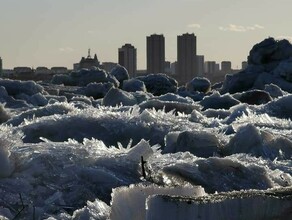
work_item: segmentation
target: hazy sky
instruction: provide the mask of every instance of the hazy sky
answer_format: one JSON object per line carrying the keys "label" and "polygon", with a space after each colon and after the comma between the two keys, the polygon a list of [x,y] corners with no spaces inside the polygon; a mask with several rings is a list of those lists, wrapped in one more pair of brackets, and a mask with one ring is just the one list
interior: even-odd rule
{"label": "hazy sky", "polygon": [[177,35],[185,33],[194,33],[197,37],[197,53],[205,56],[205,60],[214,60],[218,62],[225,60],[231,60],[234,68],[241,65],[241,61],[245,60],[252,46],[268,36],[292,38],[291,0],[160,0],[0,0],[0,55],[3,60],[4,68],[11,68],[17,66],[29,66],[33,67],[42,66],[65,66],[72,68],[73,62],[79,62],[81,56],[86,56],[88,48],[91,48],[92,53],[96,53],[101,62],[111,61],[117,63],[118,56],[117,49],[126,43],[132,43],[137,49],[138,69],[146,68],[146,36],[156,33],[165,35],[166,47],[166,60],[172,61],[176,60]]}

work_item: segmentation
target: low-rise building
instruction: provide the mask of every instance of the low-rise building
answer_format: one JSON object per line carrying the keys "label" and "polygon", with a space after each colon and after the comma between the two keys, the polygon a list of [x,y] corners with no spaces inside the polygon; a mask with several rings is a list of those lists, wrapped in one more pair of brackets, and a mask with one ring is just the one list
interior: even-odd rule
{"label": "low-rise building", "polygon": [[46,75],[51,74],[51,70],[46,67],[37,67],[35,70],[35,74],[39,75],[40,74],[48,74]]}
{"label": "low-rise building", "polygon": [[136,72],[136,76],[144,76],[148,74],[147,70],[143,69],[138,70]]}
{"label": "low-rise building", "polygon": [[176,74],[177,66],[177,61],[173,62],[170,64],[171,74],[174,75]]}
{"label": "low-rise building", "polygon": [[12,70],[14,70],[15,74],[28,74],[33,73],[33,69],[29,67],[16,67]]}
{"label": "low-rise building", "polygon": [[247,61],[243,61],[242,64],[241,70],[242,68],[242,70],[247,68],[248,64],[248,62]]}
{"label": "low-rise building", "polygon": [[15,73],[16,72],[12,69],[3,69],[2,72],[2,76],[5,77],[13,76]]}
{"label": "low-rise building", "polygon": [[103,69],[107,72],[111,72],[111,70],[117,66],[117,63],[113,62],[103,62],[100,68]]}
{"label": "low-rise building", "polygon": [[67,74],[69,72],[67,67],[52,67],[51,70],[51,72],[53,75],[58,74]]}
{"label": "low-rise building", "polygon": [[171,62],[169,61],[165,61],[165,67],[164,72],[167,74],[171,74]]}

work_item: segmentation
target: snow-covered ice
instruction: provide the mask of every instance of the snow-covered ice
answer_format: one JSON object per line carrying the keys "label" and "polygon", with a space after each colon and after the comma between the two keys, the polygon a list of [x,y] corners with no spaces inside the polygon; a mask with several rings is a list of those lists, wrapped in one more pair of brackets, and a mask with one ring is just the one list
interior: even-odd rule
{"label": "snow-covered ice", "polygon": [[[175,80],[164,74],[155,74],[129,79],[125,69],[119,66],[110,73],[97,68],[85,69],[65,75],[54,76],[52,83],[37,83],[0,79],[0,219],[82,219],[140,219],[200,219],[228,219],[241,212],[241,219],[291,218],[292,172],[292,120],[291,45],[285,41],[267,39],[254,47],[250,52],[248,68],[236,74],[227,76],[223,83],[213,86],[209,85],[208,80],[199,78],[195,79],[186,86],[179,87]],[[258,206],[254,213],[241,211],[251,209]]]}
{"label": "snow-covered ice", "polygon": [[231,220],[244,219],[250,219],[254,220],[259,219],[289,219],[291,216],[291,197],[281,198],[281,193],[290,192],[287,190],[271,192],[269,191],[265,193],[253,190],[255,191],[241,192],[234,192],[227,194],[219,194],[212,197],[186,198],[168,195],[155,195],[148,197],[147,202],[148,210],[147,208],[146,220],[155,220],[166,219],[170,220],[185,219],[210,219],[223,220],[227,219]]}

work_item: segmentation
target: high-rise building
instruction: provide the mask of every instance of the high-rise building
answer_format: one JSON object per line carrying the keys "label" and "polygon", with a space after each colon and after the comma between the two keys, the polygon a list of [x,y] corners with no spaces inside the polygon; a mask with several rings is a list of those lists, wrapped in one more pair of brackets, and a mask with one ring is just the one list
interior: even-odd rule
{"label": "high-rise building", "polygon": [[177,36],[177,72],[180,83],[185,83],[189,81],[197,75],[196,66],[196,36],[193,34],[189,34],[188,33],[181,35]]}
{"label": "high-rise building", "polygon": [[163,73],[165,69],[165,39],[163,35],[160,35],[154,34],[150,36],[147,36],[147,72],[150,73]]}
{"label": "high-rise building", "polygon": [[203,76],[205,72],[204,69],[204,56],[202,55],[197,55],[196,57],[197,73],[198,76]]}
{"label": "high-rise building", "polygon": [[3,72],[3,65],[1,57],[0,58],[0,76],[2,76]]}
{"label": "high-rise building", "polygon": [[232,65],[230,61],[222,61],[221,64],[221,71],[226,73],[231,71],[233,69],[231,67]]}
{"label": "high-rise building", "polygon": [[130,76],[131,77],[132,77],[136,76],[137,68],[137,51],[135,47],[133,45],[129,44],[124,44],[118,51],[118,63],[122,66],[123,66],[127,69]]}

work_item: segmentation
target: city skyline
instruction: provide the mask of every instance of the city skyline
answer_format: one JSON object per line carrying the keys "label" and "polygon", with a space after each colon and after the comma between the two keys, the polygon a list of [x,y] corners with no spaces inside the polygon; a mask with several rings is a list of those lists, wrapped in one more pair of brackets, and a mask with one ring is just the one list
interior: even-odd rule
{"label": "city skyline", "polygon": [[289,17],[289,10],[292,3],[287,0],[280,0],[276,2],[260,0],[256,1],[206,0],[183,0],[179,1],[171,0],[162,0],[158,2],[153,0],[143,1],[136,1],[130,0],[121,2],[116,0],[101,1],[87,0],[83,1],[77,0],[73,2],[68,0],[59,1],[55,0],[45,1],[29,0],[20,2],[15,0],[0,0],[0,24],[1,28],[0,43],[0,56],[3,60],[3,68],[8,69],[17,66],[65,66],[72,69],[72,64],[78,61],[82,55],[86,54],[87,49],[91,48],[93,53],[97,53],[100,62],[118,62],[118,48],[127,43],[131,43],[137,50],[138,69],[146,69],[146,46],[145,37],[154,34],[163,34],[165,38],[165,59],[172,62],[177,61],[177,36],[186,33],[194,33],[197,37],[197,55],[205,55],[205,60],[220,62],[226,60],[230,60],[235,68],[241,66],[241,62],[245,60],[252,46],[267,37],[283,38],[292,39],[292,30],[287,29],[292,23]]}

